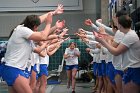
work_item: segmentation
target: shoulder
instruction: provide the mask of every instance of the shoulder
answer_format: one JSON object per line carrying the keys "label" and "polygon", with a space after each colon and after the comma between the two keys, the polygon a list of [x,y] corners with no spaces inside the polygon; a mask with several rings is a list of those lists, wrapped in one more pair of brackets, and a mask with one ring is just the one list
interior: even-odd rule
{"label": "shoulder", "polygon": [[118,29],[116,33],[115,34],[116,39],[118,37],[123,37],[124,35],[124,33],[119,31]]}
{"label": "shoulder", "polygon": [[126,45],[128,47],[138,41],[139,41],[139,37],[138,36],[134,30],[132,30],[127,33],[125,35],[122,41],[122,43]]}
{"label": "shoulder", "polygon": [[133,40],[138,39],[138,36],[134,30],[130,30],[127,34],[126,33],[124,37],[128,39]]}
{"label": "shoulder", "polygon": [[23,25],[19,25],[14,29],[23,33],[28,33],[33,32],[30,28],[26,27]]}

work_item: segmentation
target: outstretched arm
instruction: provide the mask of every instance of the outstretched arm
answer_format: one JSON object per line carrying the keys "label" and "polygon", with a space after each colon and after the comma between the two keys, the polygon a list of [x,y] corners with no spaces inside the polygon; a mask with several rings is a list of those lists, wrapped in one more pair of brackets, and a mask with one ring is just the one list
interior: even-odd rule
{"label": "outstretched arm", "polygon": [[40,16],[39,16],[41,23],[43,23],[48,15],[48,13],[49,13],[53,14],[51,15],[62,14],[64,9],[62,4],[58,4],[58,6],[56,10],[49,12]]}
{"label": "outstretched arm", "polygon": [[94,31],[98,32],[99,30],[99,28],[94,24],[93,23],[91,20],[92,19],[87,19],[86,21],[85,19],[85,24],[91,26],[93,26],[91,27],[95,30]]}
{"label": "outstretched arm", "polygon": [[52,32],[50,32],[52,20],[52,15],[53,14],[49,13],[46,19],[46,26],[43,31],[41,31],[33,32],[32,35],[27,39],[35,41],[47,40],[47,38],[49,34],[50,33]]}
{"label": "outstretched arm", "polygon": [[100,22],[101,20],[102,19],[98,19],[97,21],[96,19],[96,25],[99,27],[104,27],[106,32],[107,33],[113,36],[115,35],[115,34],[112,29],[112,28],[109,27],[105,25]]}
{"label": "outstretched arm", "polygon": [[99,37],[95,35],[97,41],[101,43],[103,46],[107,48],[110,53],[116,56],[117,56],[123,53],[127,50],[129,49],[124,45],[120,43],[117,47],[114,47],[109,44],[105,39],[104,37]]}

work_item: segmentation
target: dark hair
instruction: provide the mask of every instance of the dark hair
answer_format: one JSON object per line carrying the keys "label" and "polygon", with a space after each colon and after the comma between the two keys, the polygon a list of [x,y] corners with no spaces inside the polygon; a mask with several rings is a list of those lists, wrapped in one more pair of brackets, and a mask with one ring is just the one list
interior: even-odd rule
{"label": "dark hair", "polygon": [[113,20],[110,20],[110,27],[112,27],[117,30],[118,30],[118,29],[117,25],[116,27]]}
{"label": "dark hair", "polygon": [[119,17],[123,15],[128,15],[127,11],[123,10],[118,11],[116,13],[116,17]]}
{"label": "dark hair", "polygon": [[69,48],[71,44],[74,44],[76,48],[77,46],[75,42],[71,42],[68,46]]}
{"label": "dark hair", "polygon": [[24,24],[24,26],[30,28],[32,31],[34,27],[35,26],[39,26],[41,23],[39,17],[36,15],[31,15],[27,16],[23,22],[20,24]]}
{"label": "dark hair", "polygon": [[[39,17],[36,15],[30,15],[25,18],[25,19],[20,25],[24,24],[24,26],[30,28],[32,31],[34,27],[35,26],[39,26],[41,23]],[[10,33],[9,38],[10,38],[14,30],[14,28]]]}
{"label": "dark hair", "polygon": [[131,28],[132,19],[127,15],[123,15],[118,18],[118,23],[125,28]]}

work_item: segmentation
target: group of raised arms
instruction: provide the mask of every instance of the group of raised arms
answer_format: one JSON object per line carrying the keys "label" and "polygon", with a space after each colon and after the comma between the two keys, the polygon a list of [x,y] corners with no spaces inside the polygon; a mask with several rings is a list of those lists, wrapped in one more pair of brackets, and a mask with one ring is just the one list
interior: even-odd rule
{"label": "group of raised arms", "polygon": [[122,10],[119,10],[113,17],[111,22],[110,20],[110,25],[108,26],[104,25],[102,21],[102,19],[97,19],[94,24],[91,19],[86,19],[84,23],[88,26],[90,26],[94,29],[91,31],[87,31],[80,27],[76,34],[88,47],[86,50],[93,58],[93,61],[91,62],[93,70],[93,72],[96,77],[96,83],[94,87],[93,88],[93,93],[140,93],[140,79],[139,81],[140,75],[140,54],[139,56],[140,50],[140,41],[138,36],[135,31],[131,29],[132,24],[132,20],[131,18],[126,11]]}
{"label": "group of raised arms", "polygon": [[[54,54],[61,46],[62,43],[71,38],[67,37],[66,39],[65,35],[67,35],[68,30],[70,30],[65,27],[65,20],[59,21],[61,20],[56,21],[54,26],[52,26],[53,18],[53,16],[58,16],[64,12],[64,8],[62,4],[59,4],[56,10],[48,12],[44,14],[39,16],[37,15],[29,15],[24,19],[22,23],[18,25],[11,31],[8,42],[5,55],[2,61],[2,64],[0,64],[0,75],[7,84],[8,86],[8,92],[11,93],[45,93],[47,80],[48,73],[49,57],[50,56]],[[45,23],[45,27],[42,31],[38,31],[39,25],[43,24],[44,23]]]}
{"label": "group of raised arms", "polygon": [[[61,46],[62,43],[70,39],[70,37],[65,37],[69,29],[65,27],[65,20],[60,21],[60,20],[56,21],[54,26],[52,26],[53,16],[58,16],[64,12],[64,8],[62,4],[59,4],[57,8],[53,11],[51,11],[39,16],[37,15],[29,15],[24,19],[22,23],[18,25],[12,30],[8,41],[5,55],[3,59],[3,63],[0,66],[0,75],[7,84],[9,93],[45,93],[47,82],[48,71],[49,61],[49,56],[53,55]],[[138,36],[135,31],[131,29],[132,21],[131,17],[124,10],[120,10],[115,14],[110,22],[110,26],[103,25],[102,19],[97,19],[94,24],[91,19],[84,20],[85,25],[90,26],[94,29],[91,31],[87,31],[80,27],[77,32],[72,34],[74,34],[79,37],[79,39],[87,45],[86,51],[93,57],[93,61],[91,62],[93,70],[93,73],[96,77],[96,83],[93,89],[93,93],[140,93],[140,54],[140,41]],[[76,81],[75,77],[77,73],[78,67],[78,57],[80,56],[80,52],[75,43],[71,42],[68,48],[67,47],[63,56],[66,62],[66,68],[68,80],[67,84],[67,88],[70,88],[70,85],[72,85],[72,93],[75,93],[75,89]],[[42,31],[38,31],[39,25],[43,24],[41,23],[45,23],[45,27]]]}

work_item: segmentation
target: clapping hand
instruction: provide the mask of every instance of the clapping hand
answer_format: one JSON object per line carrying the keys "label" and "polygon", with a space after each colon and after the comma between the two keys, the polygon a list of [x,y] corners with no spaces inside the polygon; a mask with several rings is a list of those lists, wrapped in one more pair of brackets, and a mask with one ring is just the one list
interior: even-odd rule
{"label": "clapping hand", "polygon": [[91,20],[92,19],[87,19],[87,21],[86,19],[84,23],[89,26],[91,26],[93,24]]}
{"label": "clapping hand", "polygon": [[99,43],[103,43],[105,40],[103,35],[94,31],[93,33],[95,37],[96,41],[101,42]]}

